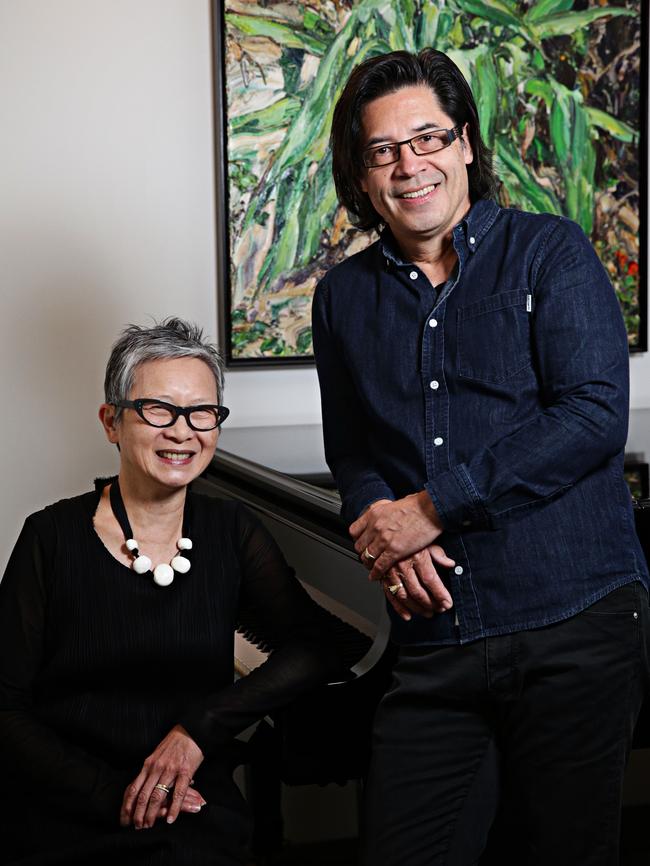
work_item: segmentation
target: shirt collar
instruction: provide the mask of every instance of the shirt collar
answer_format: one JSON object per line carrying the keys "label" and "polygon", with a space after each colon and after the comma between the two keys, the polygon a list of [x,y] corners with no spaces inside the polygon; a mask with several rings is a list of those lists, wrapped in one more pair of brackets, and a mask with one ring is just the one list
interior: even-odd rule
{"label": "shirt collar", "polygon": [[379,243],[379,248],[381,255],[385,258],[387,267],[391,263],[399,266],[403,266],[409,264],[403,260],[400,249],[389,227],[385,226],[380,232]]}
{"label": "shirt collar", "polygon": [[[464,238],[468,251],[474,253],[497,218],[500,208],[497,203],[489,199],[481,199],[474,203],[468,213],[453,229],[454,238]],[[398,245],[389,227],[385,226],[380,233],[379,248],[381,255],[385,258],[387,266],[391,263],[397,266],[403,266],[410,264],[403,259]]]}
{"label": "shirt collar", "polygon": [[494,223],[500,211],[499,205],[491,199],[481,199],[474,203],[466,216],[453,230],[454,238],[464,238],[468,250],[472,253],[476,251]]}

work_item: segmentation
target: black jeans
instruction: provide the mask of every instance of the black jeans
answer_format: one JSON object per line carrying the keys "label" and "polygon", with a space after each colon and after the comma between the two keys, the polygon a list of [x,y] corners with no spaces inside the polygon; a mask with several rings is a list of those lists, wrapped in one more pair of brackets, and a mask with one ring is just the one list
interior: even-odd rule
{"label": "black jeans", "polygon": [[392,684],[378,708],[366,798],[363,863],[367,866],[466,866],[487,861],[488,838],[498,812],[498,862],[526,866],[616,866],[618,859],[622,782],[635,724],[648,682],[650,619],[647,592],[638,582],[618,589],[583,612],[563,622],[540,629],[485,639],[465,646],[401,648]]}

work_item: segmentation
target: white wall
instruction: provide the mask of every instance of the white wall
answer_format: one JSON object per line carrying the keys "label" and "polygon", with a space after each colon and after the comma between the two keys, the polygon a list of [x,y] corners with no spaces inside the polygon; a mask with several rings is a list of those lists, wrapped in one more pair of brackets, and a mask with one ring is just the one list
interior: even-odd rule
{"label": "white wall", "polygon": [[[103,369],[110,344],[123,324],[175,313],[200,322],[215,336],[216,323],[210,13],[208,0],[0,0],[0,388],[4,434],[0,452],[0,574],[25,514],[54,499],[88,489],[94,475],[111,471],[116,465],[114,451],[104,442],[95,413],[101,400]],[[317,422],[319,412],[316,381],[312,368],[256,374],[250,371],[230,375],[226,395],[237,425],[286,421]]]}
{"label": "white wall", "polygon": [[[174,313],[201,322],[214,336],[216,327],[212,114],[209,0],[0,0],[0,387],[3,435],[0,450],[0,574],[25,514],[54,499],[87,489],[94,475],[112,471],[117,463],[96,422],[104,364],[111,342],[122,325]],[[237,425],[317,422],[320,416],[315,370],[303,368],[281,371],[230,373],[226,399]],[[633,357],[633,405],[650,407],[650,357]]]}

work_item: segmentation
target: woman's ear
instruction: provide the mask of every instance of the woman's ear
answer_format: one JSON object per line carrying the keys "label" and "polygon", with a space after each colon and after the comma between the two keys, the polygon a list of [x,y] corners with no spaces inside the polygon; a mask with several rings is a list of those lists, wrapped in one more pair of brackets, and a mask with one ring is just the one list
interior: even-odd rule
{"label": "woman's ear", "polygon": [[118,423],[116,416],[116,407],[111,404],[103,403],[99,409],[99,419],[105,431],[108,441],[119,446]]}

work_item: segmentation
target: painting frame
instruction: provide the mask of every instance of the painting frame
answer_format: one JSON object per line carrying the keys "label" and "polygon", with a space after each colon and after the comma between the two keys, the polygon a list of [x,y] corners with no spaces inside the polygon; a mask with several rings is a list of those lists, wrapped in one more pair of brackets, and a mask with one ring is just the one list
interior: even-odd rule
{"label": "painting frame", "polygon": [[[214,159],[215,182],[217,310],[219,340],[228,369],[249,369],[273,367],[309,367],[314,365],[313,354],[270,354],[247,356],[240,353],[234,345],[238,327],[233,317],[241,313],[233,303],[233,289],[231,277],[233,260],[229,227],[231,223],[231,203],[228,153],[229,149],[228,84],[226,57],[226,15],[228,0],[212,0],[211,4],[215,161]],[[647,171],[640,170],[638,177],[638,282],[636,298],[638,317],[634,341],[629,342],[630,353],[646,352],[648,348],[647,253]],[[648,7],[640,1],[640,59],[639,100],[637,152],[640,158],[647,153],[648,109]],[[469,3],[473,0],[457,0]]]}
{"label": "painting frame", "polygon": [[229,206],[228,149],[227,130],[228,118],[226,92],[225,41],[226,37],[225,16],[226,0],[211,0],[213,107],[215,202],[217,307],[217,321],[219,346],[222,352],[227,370],[287,367],[315,367],[314,355],[295,357],[254,357],[250,358],[234,357],[232,341],[233,328],[232,313],[232,298],[230,272],[231,259],[228,227]]}

